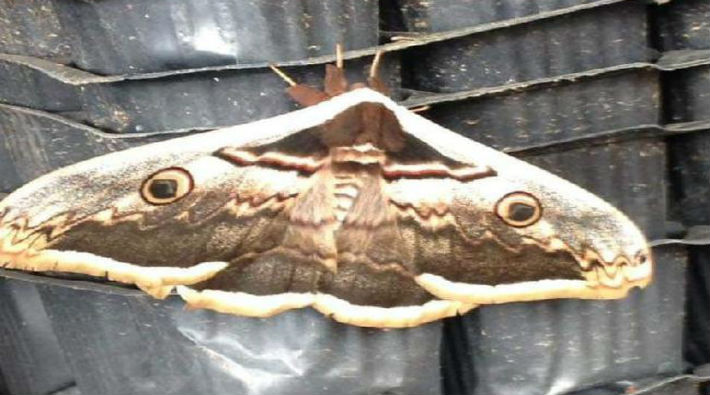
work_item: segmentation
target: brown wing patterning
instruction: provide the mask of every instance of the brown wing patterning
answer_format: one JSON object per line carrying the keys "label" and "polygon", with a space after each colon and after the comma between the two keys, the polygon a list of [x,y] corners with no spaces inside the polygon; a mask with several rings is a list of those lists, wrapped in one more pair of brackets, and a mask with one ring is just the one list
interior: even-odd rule
{"label": "brown wing patterning", "polygon": [[[44,176],[17,190],[0,203],[0,267],[28,271],[79,273],[136,285],[153,296],[166,297],[175,287],[188,306],[258,317],[309,306],[341,322],[371,327],[406,327],[460,314],[480,304],[568,297],[587,298],[622,298],[632,286],[645,286],[651,279],[652,262],[644,236],[625,216],[599,198],[548,173],[452,133],[399,106],[375,90],[348,87],[342,70],[330,68],[324,93],[295,84],[290,91],[297,100],[313,107],[256,123],[163,142],[89,160]],[[370,86],[385,89],[373,72]]]}
{"label": "brown wing patterning", "polygon": [[[388,197],[388,185],[401,179],[453,179],[458,184],[496,175],[493,170],[447,160],[423,144],[405,136],[393,115],[386,108],[370,103],[354,107],[346,114],[347,122],[334,121],[300,134],[298,141],[288,139],[254,150],[226,148],[217,152],[217,156],[239,167],[257,167],[284,170],[295,170],[308,177],[297,197],[290,200],[281,215],[279,224],[260,236],[265,239],[278,241],[260,251],[234,258],[230,267],[193,288],[241,292],[259,295],[268,295],[288,293],[324,293],[357,305],[384,307],[417,306],[437,298],[416,284],[414,278],[420,273],[414,248],[403,237],[399,224],[401,220],[400,209]],[[296,149],[306,147],[310,155],[298,155]],[[348,130],[344,133],[341,125],[347,125]]]}

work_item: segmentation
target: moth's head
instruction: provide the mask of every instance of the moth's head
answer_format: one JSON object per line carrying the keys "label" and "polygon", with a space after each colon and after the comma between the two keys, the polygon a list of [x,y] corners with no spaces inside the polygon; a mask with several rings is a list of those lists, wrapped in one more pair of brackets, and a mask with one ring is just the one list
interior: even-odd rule
{"label": "moth's head", "polygon": [[369,74],[365,82],[349,83],[345,75],[343,64],[343,58],[342,47],[339,43],[336,47],[336,64],[325,64],[325,74],[322,90],[306,85],[297,83],[278,68],[272,65],[270,66],[272,70],[291,86],[286,90],[293,100],[305,107],[312,106],[321,103],[334,97],[353,90],[363,88],[369,88],[386,96],[389,96],[389,89],[385,82],[379,77],[379,66],[382,55],[382,51],[378,51],[375,55],[369,71]]}

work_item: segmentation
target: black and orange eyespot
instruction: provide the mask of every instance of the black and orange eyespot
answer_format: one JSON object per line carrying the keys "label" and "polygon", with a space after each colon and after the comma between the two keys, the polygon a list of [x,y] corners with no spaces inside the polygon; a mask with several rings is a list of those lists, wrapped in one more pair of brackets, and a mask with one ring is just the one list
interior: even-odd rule
{"label": "black and orange eyespot", "polygon": [[507,224],[514,227],[526,227],[538,222],[542,215],[542,207],[538,199],[529,193],[523,192],[514,192],[506,195],[497,202],[495,208],[495,213]]}
{"label": "black and orange eyespot", "polygon": [[147,202],[154,205],[163,205],[173,203],[179,200],[191,192],[194,186],[193,178],[187,170],[175,167],[160,170],[154,173],[145,180],[142,185],[140,191],[142,198]]}

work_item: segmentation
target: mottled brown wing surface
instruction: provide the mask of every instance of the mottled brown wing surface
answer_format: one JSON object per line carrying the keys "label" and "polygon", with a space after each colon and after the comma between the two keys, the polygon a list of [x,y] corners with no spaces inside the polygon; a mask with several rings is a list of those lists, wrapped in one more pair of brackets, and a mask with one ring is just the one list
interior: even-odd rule
{"label": "mottled brown wing surface", "polygon": [[[456,284],[466,284],[472,291],[452,298],[473,303],[497,303],[509,301],[499,295],[495,290],[511,286],[526,288],[530,299],[544,299],[552,295],[535,294],[534,283],[562,280],[585,282],[585,274],[573,252],[564,248],[551,248],[548,241],[520,234],[495,213],[496,201],[487,197],[497,194],[495,190],[500,182],[494,177],[464,182],[452,179],[398,180],[389,184],[389,196],[396,215],[401,240],[410,252],[412,270],[416,273],[416,282],[432,293],[443,298],[452,297],[445,292],[456,288]],[[435,278],[441,279],[439,283],[431,284],[425,280]]]}
{"label": "mottled brown wing surface", "polygon": [[[82,203],[50,216],[34,211],[31,205],[21,211],[9,206],[3,219],[3,242],[2,263],[3,267],[39,271],[65,272],[104,276],[111,280],[132,283],[157,296],[164,296],[175,284],[190,284],[210,277],[227,265],[233,257],[272,248],[281,241],[288,222],[287,208],[308,179],[295,170],[279,170],[249,166],[237,168],[212,154],[181,162],[178,168],[174,162],[153,164],[156,169],[146,180],[165,181],[175,174],[188,174],[189,180],[173,179],[178,185],[195,183],[185,196],[168,204],[151,205],[150,188],[140,186],[146,182],[141,175],[146,171],[122,173],[120,180],[114,180],[121,188],[108,187],[103,183],[93,183],[106,176],[88,171],[59,185],[48,185],[53,190],[42,197],[50,201],[71,201],[79,189]],[[154,192],[161,192],[153,185]]]}
{"label": "mottled brown wing surface", "polygon": [[643,235],[625,216],[599,198],[551,174],[448,131],[399,106],[381,94],[368,89],[359,89],[327,99],[307,109],[251,124],[163,142],[100,157],[59,170],[27,184],[0,202],[0,266],[10,269],[94,275],[137,286],[156,297],[165,297],[174,287],[189,306],[249,316],[267,316],[290,309],[310,306],[341,322],[373,327],[407,327],[462,313],[478,304],[566,297],[591,298],[620,298],[632,287],[649,283],[652,264]]}
{"label": "mottled brown wing surface", "polygon": [[[387,196],[387,178],[406,176],[421,177],[423,163],[395,163],[384,165],[385,153],[367,143],[362,145],[322,138],[322,130],[304,131],[299,140],[318,139],[319,143],[310,144],[309,152],[329,152],[308,164],[288,150],[287,140],[259,148],[260,152],[226,148],[217,154],[230,161],[238,168],[255,166],[282,170],[295,169],[308,178],[298,195],[289,200],[278,221],[282,228],[267,233],[278,236],[270,245],[233,255],[229,266],[206,281],[179,290],[191,304],[228,312],[251,315],[268,315],[290,308],[309,305],[341,321],[366,326],[409,326],[465,311],[473,306],[459,302],[439,300],[416,283],[409,246],[401,242],[396,209]],[[445,176],[446,166],[442,165],[438,175]]]}

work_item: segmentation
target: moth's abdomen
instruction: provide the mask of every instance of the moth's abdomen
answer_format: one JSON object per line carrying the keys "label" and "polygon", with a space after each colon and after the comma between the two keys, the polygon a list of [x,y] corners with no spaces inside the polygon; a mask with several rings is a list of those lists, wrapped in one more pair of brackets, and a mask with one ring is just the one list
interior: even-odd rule
{"label": "moth's abdomen", "polygon": [[362,186],[358,179],[348,174],[343,174],[339,175],[336,175],[333,185],[333,192],[335,204],[333,208],[336,217],[339,223],[343,222],[347,216],[360,192]]}

